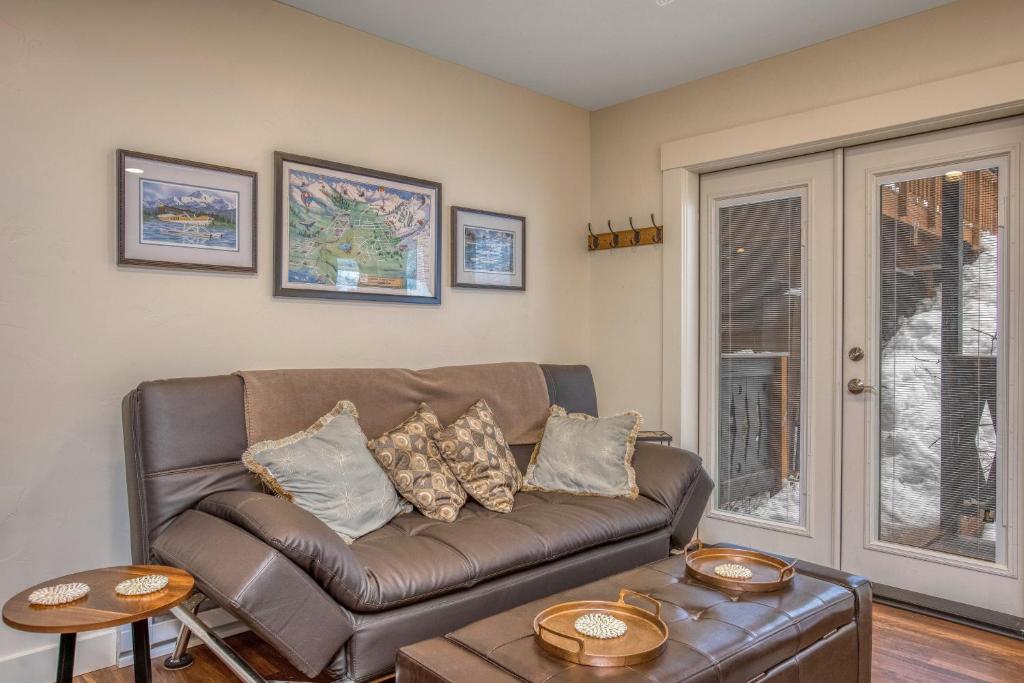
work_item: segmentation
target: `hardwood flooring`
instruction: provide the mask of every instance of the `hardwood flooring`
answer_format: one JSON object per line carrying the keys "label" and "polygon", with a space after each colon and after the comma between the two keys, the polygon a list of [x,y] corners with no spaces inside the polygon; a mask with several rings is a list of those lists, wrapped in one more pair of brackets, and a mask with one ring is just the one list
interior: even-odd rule
{"label": "hardwood flooring", "polygon": [[[953,623],[878,604],[874,608],[873,683],[947,683],[954,682],[1018,683],[1024,679],[1024,642]],[[195,665],[180,672],[167,672],[154,660],[154,683],[236,683],[237,679],[203,646],[190,649],[196,658]],[[229,639],[230,643],[266,677],[292,681],[307,680],[272,649],[266,646],[254,635],[247,633]],[[76,683],[129,683],[133,681],[132,669],[114,667],[75,678]]]}

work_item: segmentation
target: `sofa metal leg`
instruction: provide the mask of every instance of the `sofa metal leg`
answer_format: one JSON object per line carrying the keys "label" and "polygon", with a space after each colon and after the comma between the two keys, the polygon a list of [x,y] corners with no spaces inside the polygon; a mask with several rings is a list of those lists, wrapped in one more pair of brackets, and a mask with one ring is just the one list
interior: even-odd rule
{"label": "sofa metal leg", "polygon": [[[194,663],[194,657],[187,652],[191,636],[191,629],[182,622],[176,641],[174,652],[163,660],[163,667],[168,670],[179,670],[187,668]],[[181,608],[189,610],[195,616],[198,612],[200,607],[206,598],[200,593],[196,593],[183,604]]]}
{"label": "sofa metal leg", "polygon": [[187,602],[172,609],[171,613],[192,633],[196,635],[230,671],[244,683],[280,683],[264,678],[258,673],[219,636],[186,607],[190,604]]}

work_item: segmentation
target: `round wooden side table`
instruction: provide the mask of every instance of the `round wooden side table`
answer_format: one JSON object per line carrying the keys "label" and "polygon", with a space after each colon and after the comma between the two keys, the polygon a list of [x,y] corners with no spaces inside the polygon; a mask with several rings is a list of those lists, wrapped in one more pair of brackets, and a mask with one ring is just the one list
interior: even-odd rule
{"label": "round wooden side table", "polygon": [[[192,593],[194,578],[186,572],[172,567],[153,565],[134,565],[103,568],[75,573],[38,584],[21,592],[7,601],[2,610],[3,622],[12,628],[30,632],[60,634],[57,671],[57,683],[70,683],[73,676],[76,637],[79,632],[103,629],[131,623],[132,629],[135,682],[149,683],[151,679],[148,620],[182,603]],[[91,588],[87,595],[71,603],[53,606],[38,606],[28,602],[29,594],[40,587],[81,581]],[[124,580],[150,574],[164,574],[170,579],[165,588],[151,594],[138,596],[121,596],[113,588]]]}

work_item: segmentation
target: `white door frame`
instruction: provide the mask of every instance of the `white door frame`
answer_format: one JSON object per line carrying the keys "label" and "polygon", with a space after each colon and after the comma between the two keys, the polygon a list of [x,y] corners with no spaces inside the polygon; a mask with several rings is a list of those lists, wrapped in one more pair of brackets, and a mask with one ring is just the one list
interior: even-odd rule
{"label": "white door frame", "polygon": [[[699,216],[700,212],[699,173],[881,140],[1024,113],[1024,60],[1013,63],[786,116],[664,143],[661,147],[663,220],[662,403],[661,424],[676,436],[679,446],[699,452]],[[834,564],[839,561],[837,546]],[[835,524],[840,519],[836,509]]]}

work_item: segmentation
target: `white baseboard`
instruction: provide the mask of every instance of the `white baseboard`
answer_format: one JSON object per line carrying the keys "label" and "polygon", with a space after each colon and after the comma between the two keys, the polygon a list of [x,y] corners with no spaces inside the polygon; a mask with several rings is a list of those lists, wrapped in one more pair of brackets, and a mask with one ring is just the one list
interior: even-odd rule
{"label": "white baseboard", "polygon": [[[79,634],[76,645],[74,675],[79,675],[116,665],[120,667],[131,666],[133,661],[131,630],[130,624],[118,628]],[[56,673],[58,650],[58,636],[54,635],[50,644],[0,658],[0,681],[24,683],[52,683]],[[151,658],[162,658],[172,653],[180,626],[178,620],[166,614],[150,623]],[[220,636],[225,638],[248,630],[247,626],[220,609],[202,612],[201,618]],[[190,648],[203,642],[194,635],[190,643]]]}
{"label": "white baseboard", "polygon": [[[0,658],[0,681],[8,681],[22,683],[52,683],[56,675],[58,651],[58,636],[54,635],[51,644]],[[78,634],[76,646],[74,674],[78,675],[111,666],[116,662],[117,642],[115,629]]]}

